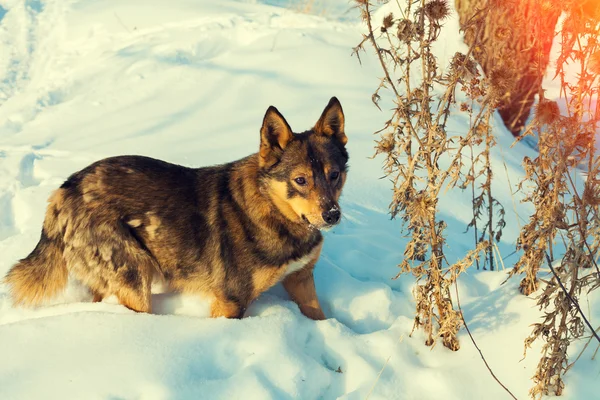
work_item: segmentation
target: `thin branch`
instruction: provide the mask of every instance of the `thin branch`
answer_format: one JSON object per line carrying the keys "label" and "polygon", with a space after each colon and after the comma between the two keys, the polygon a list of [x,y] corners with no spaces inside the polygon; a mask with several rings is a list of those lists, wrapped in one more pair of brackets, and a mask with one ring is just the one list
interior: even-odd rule
{"label": "thin branch", "polygon": [[513,399],[518,400],[515,396],[497,377],[492,370],[483,354],[481,350],[477,344],[469,328],[463,313],[460,301],[458,287],[458,283],[456,279],[455,283],[455,289],[457,302],[457,306],[461,316],[463,323],[468,334],[473,344],[479,353],[486,367],[492,376],[496,381]]}
{"label": "thin branch", "polygon": [[[584,353],[591,342],[593,338],[593,337],[591,334],[583,348],[578,355],[574,361],[566,368],[564,373],[566,374],[568,370],[572,368],[572,366],[576,364],[577,362],[581,357]],[[595,332],[600,332],[600,326],[597,328],[596,328]]]}
{"label": "thin branch", "polygon": [[577,309],[582,318],[583,319],[595,338],[600,344],[600,336],[596,332],[590,323],[581,309],[577,301],[574,300],[571,295],[564,286],[561,280],[552,265],[550,258],[546,252],[546,259],[549,267],[560,286],[563,291],[570,301]]}
{"label": "thin branch", "polygon": [[[368,400],[376,386],[380,379],[388,363],[392,356],[392,354],[390,354],[390,355],[386,360],[380,371],[377,376],[376,379],[367,395],[364,400]],[[403,338],[403,335],[401,335],[398,340],[398,343],[402,342]]]}

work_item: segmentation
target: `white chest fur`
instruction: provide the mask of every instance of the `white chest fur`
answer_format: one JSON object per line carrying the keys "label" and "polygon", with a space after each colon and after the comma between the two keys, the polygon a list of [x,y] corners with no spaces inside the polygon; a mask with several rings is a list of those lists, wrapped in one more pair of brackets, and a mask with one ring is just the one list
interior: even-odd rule
{"label": "white chest fur", "polygon": [[300,258],[290,262],[284,266],[285,270],[283,277],[284,277],[302,269],[313,260],[316,256],[319,250],[320,246],[316,246],[311,252]]}

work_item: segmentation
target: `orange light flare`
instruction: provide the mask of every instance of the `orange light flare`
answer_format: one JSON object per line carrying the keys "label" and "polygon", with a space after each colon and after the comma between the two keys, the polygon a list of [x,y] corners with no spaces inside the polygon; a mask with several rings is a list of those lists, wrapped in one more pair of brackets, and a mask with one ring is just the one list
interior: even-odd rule
{"label": "orange light flare", "polygon": [[583,122],[593,122],[595,126],[600,120],[600,103],[598,99],[600,92],[600,42],[598,38],[600,27],[600,0],[567,0],[562,3],[557,0],[543,0],[548,6],[561,7],[563,15],[556,29],[559,39],[560,54],[557,61],[556,76],[560,75],[563,82],[560,97],[566,98],[569,110],[569,115],[577,117]]}
{"label": "orange light flare", "polygon": [[[575,141],[576,148],[583,152],[595,147],[595,154],[600,155],[598,149],[600,142],[600,87],[600,41],[598,37],[600,30],[600,0],[532,0],[539,1],[534,17],[537,21],[536,26],[548,26],[543,24],[552,24],[551,15],[558,8],[561,13],[558,23],[554,27],[555,37],[548,45],[552,48],[550,52],[550,62],[546,71],[546,80],[543,85],[546,96],[542,98],[536,108],[536,119],[544,125],[550,125],[555,121],[562,120],[558,125],[554,125]],[[587,161],[579,160],[584,170]],[[580,127],[575,128],[574,123]]]}
{"label": "orange light flare", "polygon": [[[579,2],[573,1],[571,6],[577,11],[573,11],[578,16],[579,24],[576,25],[576,32],[581,38],[578,48],[581,52],[580,57],[584,60],[586,68],[578,75],[579,95],[587,101],[583,101],[583,116],[588,120],[592,120],[596,123],[600,118],[600,110],[598,107],[598,97],[600,90],[599,78],[600,76],[600,49],[598,39],[598,34],[600,26],[600,0],[579,0]],[[577,10],[577,5],[582,8]]]}

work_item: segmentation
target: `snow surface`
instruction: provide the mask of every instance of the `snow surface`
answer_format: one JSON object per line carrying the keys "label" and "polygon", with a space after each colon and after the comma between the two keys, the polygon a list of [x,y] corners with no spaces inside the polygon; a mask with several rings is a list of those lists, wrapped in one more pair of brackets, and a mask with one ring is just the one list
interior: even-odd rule
{"label": "snow surface", "polygon": [[[460,334],[462,349],[454,354],[442,346],[426,347],[420,330],[409,337],[413,323],[412,276],[393,279],[403,253],[402,223],[390,220],[387,210],[392,186],[382,175],[380,159],[372,159],[374,133],[387,118],[369,100],[381,74],[371,53],[362,55],[362,65],[349,54],[364,32],[354,10],[343,0],[330,1],[315,15],[298,13],[288,1],[128,0],[0,0],[0,277],[38,241],[47,197],[68,175],[98,159],[118,154],[142,154],[194,167],[232,160],[257,151],[259,126],[267,106],[276,105],[297,132],[313,125],[331,96],[339,97],[345,110],[351,169],[342,202],[344,222],[326,234],[325,248],[315,271],[317,290],[328,320],[316,322],[304,318],[279,285],[256,300],[243,320],[208,319],[206,304],[194,297],[160,293],[153,295],[154,315],[132,313],[112,299],[92,304],[88,292],[73,281],[62,296],[35,310],[12,307],[5,286],[0,285],[0,399],[365,399],[423,399],[503,399],[508,397],[489,375],[464,330]],[[491,273],[471,270],[459,280],[462,306],[472,332],[495,373],[520,398],[526,398],[537,361],[538,343],[523,361],[523,340],[540,314],[531,298],[516,295],[517,278],[503,284],[507,271]],[[534,151],[521,143],[511,149],[512,139],[496,119],[499,145],[493,152],[494,192],[507,209],[507,224],[499,249],[509,270],[519,255],[512,254],[519,228],[530,215],[531,206],[519,203],[522,193],[511,195],[522,174],[522,156],[535,157]],[[450,191],[440,202],[441,216],[447,221],[448,259],[455,260],[472,248],[472,232],[463,233],[471,217],[470,194]],[[565,399],[594,398],[600,363],[591,360],[592,345],[566,377]],[[463,48],[456,18],[450,18],[435,52],[444,61]],[[451,119],[450,130],[460,134],[469,122],[457,114]],[[589,306],[593,324],[600,319],[597,307]],[[570,352],[573,359],[584,343],[577,343]]]}

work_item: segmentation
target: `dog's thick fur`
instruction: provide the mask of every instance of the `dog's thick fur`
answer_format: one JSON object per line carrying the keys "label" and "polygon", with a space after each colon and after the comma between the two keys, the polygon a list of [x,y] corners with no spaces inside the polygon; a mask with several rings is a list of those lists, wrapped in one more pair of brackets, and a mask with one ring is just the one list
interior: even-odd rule
{"label": "dog's thick fur", "polygon": [[262,127],[259,153],[228,164],[196,169],[188,168],[141,156],[121,156],[101,160],[72,175],[50,198],[39,242],[30,255],[13,266],[5,278],[15,303],[34,306],[59,293],[65,286],[70,273],[89,287],[95,302],[114,294],[124,306],[139,312],[151,312],[151,282],[159,278],[176,291],[212,296],[211,315],[215,317],[241,318],[247,306],[264,291],[280,281],[304,314],[313,319],[325,319],[315,292],[313,269],[320,253],[323,239],[319,229],[336,224],[340,218],[338,200],[346,178],[348,154],[345,148],[344,117],[339,100],[332,98],[314,128],[295,135],[281,114],[273,106],[267,110]]}

